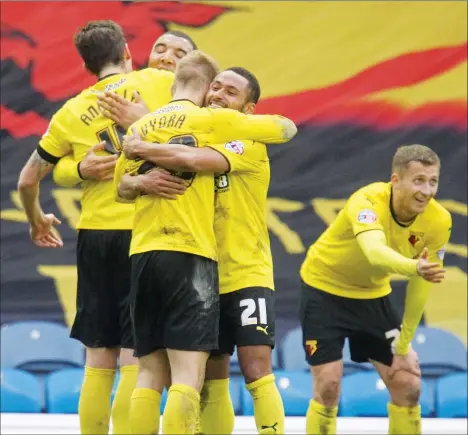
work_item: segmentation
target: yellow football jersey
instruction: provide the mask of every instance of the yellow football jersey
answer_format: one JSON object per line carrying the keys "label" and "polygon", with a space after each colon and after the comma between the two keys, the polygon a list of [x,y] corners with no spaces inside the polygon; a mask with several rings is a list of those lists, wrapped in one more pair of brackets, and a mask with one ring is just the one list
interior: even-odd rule
{"label": "yellow football jersey", "polygon": [[[135,71],[128,74],[115,74],[98,81],[95,85],[82,91],[79,95],[69,100],[53,117],[46,132],[40,141],[38,151],[41,156],[52,163],[57,163],[59,159],[69,154],[73,155],[74,160],[79,161],[83,159],[89,148],[104,140],[107,142],[106,149],[108,153],[117,153],[121,151],[121,141],[125,131],[111,120],[102,115],[97,104],[97,94],[107,91],[112,91],[131,101],[133,92],[137,91],[151,110],[162,106],[171,100],[171,91],[174,75],[170,72],[152,69],[146,69],[141,71]],[[77,228],[82,229],[132,229],[134,206],[116,203],[112,181],[84,180],[82,184],[83,191],[81,200],[82,210]]]}
{"label": "yellow football jersey", "polygon": [[266,222],[266,204],[270,178],[270,166],[266,147],[263,143],[237,140],[221,145],[210,146],[226,157],[230,166],[230,172],[215,176],[215,221],[214,226],[219,258],[219,286],[221,295],[249,287],[265,287],[274,290],[273,265],[268,230]]}
{"label": "yellow football jersey", "polygon": [[391,183],[382,183],[369,184],[355,192],[349,199],[335,220],[310,248],[300,271],[302,278],[308,285],[339,296],[361,299],[370,299],[385,296],[391,292],[389,275],[378,268],[371,266],[358,244],[356,237],[361,232],[372,230],[382,230],[385,234],[388,246],[408,258],[418,258],[424,247],[428,248],[430,261],[442,262],[451,231],[451,214],[434,199],[429,202],[423,213],[419,214],[411,225],[403,226],[394,218],[391,206]]}
{"label": "yellow football jersey", "polygon": [[[156,196],[142,195],[136,199],[136,208],[131,247],[131,254],[157,250],[167,250],[185,252],[217,260],[217,253],[214,232],[214,173],[179,173],[189,186],[186,192],[175,200],[167,200]],[[291,138],[285,128],[285,119],[279,116],[265,115],[246,115],[233,110],[200,108],[188,100],[177,100],[138,120],[130,129],[136,128],[143,140],[147,142],[168,143],[176,143],[199,147],[226,142],[238,138],[281,143]],[[125,165],[130,173],[144,173],[155,166],[147,162],[128,161]],[[118,167],[122,168],[122,162],[118,162]],[[119,175],[126,171],[118,170]],[[116,187],[119,180],[115,179]],[[123,155],[119,159],[126,159]]]}

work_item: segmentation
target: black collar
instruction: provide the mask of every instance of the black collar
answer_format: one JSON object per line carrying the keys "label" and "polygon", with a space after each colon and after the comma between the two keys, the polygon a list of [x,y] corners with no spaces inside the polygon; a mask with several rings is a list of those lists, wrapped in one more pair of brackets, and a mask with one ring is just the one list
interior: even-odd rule
{"label": "black collar", "polygon": [[109,74],[100,78],[98,78],[98,82],[108,78],[109,77],[120,74],[122,73],[112,73],[110,74]]}

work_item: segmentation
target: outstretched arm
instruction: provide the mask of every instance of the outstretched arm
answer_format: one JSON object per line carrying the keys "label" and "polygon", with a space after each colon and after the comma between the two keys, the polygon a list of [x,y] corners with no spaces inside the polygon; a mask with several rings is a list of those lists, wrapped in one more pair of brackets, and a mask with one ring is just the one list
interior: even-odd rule
{"label": "outstretched arm", "polygon": [[387,243],[384,232],[380,230],[370,230],[358,234],[356,237],[360,247],[370,264],[379,268],[388,273],[395,273],[407,276],[413,276],[417,275],[417,260],[410,259],[400,254],[388,246]]}
{"label": "outstretched arm", "polygon": [[[45,214],[43,211],[39,201],[39,188],[41,180],[51,171],[54,165],[51,161],[53,158],[44,159],[43,157],[53,157],[48,155],[43,150],[38,152],[39,148],[32,153],[30,158],[23,168],[20,174],[18,184],[18,193],[30,226],[30,233],[33,243],[41,247],[59,247],[63,246],[63,242],[57,233],[53,230],[53,226],[61,223],[53,214]],[[43,155],[42,158],[39,152]]]}
{"label": "outstretched arm", "polygon": [[232,140],[252,140],[267,143],[282,143],[290,141],[297,134],[297,128],[293,121],[280,115],[247,115],[240,112],[229,109],[211,109],[214,117],[214,127],[221,142],[228,142]]}
{"label": "outstretched arm", "polygon": [[[404,312],[400,336],[396,344],[396,354],[405,355],[409,350],[411,342],[420,323],[429,294],[431,284],[420,277],[413,277],[409,282],[407,287]],[[430,231],[430,237],[427,244],[422,253],[420,261],[430,264],[429,261],[438,264],[440,270],[442,270],[446,244],[449,242],[452,224],[452,220],[448,211],[445,216],[441,217],[438,221],[433,223],[436,227]],[[435,283],[441,282],[443,278],[442,273],[439,280],[431,281]]]}

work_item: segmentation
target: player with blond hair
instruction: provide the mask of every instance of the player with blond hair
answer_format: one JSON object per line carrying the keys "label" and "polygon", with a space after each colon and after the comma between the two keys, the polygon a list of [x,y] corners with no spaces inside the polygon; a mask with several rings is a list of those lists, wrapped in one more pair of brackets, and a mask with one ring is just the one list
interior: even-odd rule
{"label": "player with blond hair", "polygon": [[[210,352],[218,347],[219,298],[217,262],[218,257],[214,232],[214,174],[185,172],[177,174],[187,183],[187,191],[174,201],[156,196],[142,194],[137,183],[120,183],[121,179],[148,172],[155,166],[143,159],[129,160],[123,153],[117,165],[115,181],[119,195],[128,200],[136,199],[136,209],[131,248],[132,270],[132,285],[131,308],[139,367],[137,387],[133,393],[131,424],[133,433],[146,434],[157,433],[159,426],[159,404],[170,366],[171,382],[163,419],[163,432],[169,434],[196,433],[200,423],[200,392],[203,385],[206,362]],[[204,147],[213,144],[220,144],[236,139],[248,139],[280,143],[291,139],[297,131],[292,121],[279,116],[243,114],[234,110],[202,108],[209,86],[219,71],[212,59],[200,52],[194,51],[181,60],[175,72],[173,102],[142,118],[132,126],[132,131],[140,136],[142,140],[163,152],[167,143],[176,143],[188,146]],[[138,157],[129,155],[130,159]]]}

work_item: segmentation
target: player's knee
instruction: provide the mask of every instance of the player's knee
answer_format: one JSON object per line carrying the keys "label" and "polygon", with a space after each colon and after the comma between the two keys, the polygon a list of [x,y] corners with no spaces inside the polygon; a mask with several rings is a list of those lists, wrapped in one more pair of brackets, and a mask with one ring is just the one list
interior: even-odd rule
{"label": "player's knee", "polygon": [[333,379],[326,379],[319,383],[318,393],[320,398],[324,405],[330,407],[335,406],[339,399],[340,389],[340,381]]}
{"label": "player's knee", "polygon": [[271,354],[271,348],[268,346],[250,346],[248,347],[244,347],[238,348],[238,355],[240,367],[245,379],[246,384],[252,383],[259,379],[272,373]]}
{"label": "player's knee", "polygon": [[389,386],[388,386],[392,401],[394,403],[399,406],[417,406],[419,402],[421,391],[421,379],[417,376],[407,372],[401,371],[396,373]]}
{"label": "player's knee", "polygon": [[327,407],[333,407],[338,404],[341,385],[341,380],[343,372],[342,361],[333,362],[311,367],[311,371],[313,382],[313,396],[316,401]]}
{"label": "player's knee", "polygon": [[94,368],[109,369],[116,369],[117,365],[117,360],[119,353],[119,348],[86,348],[86,366]]}
{"label": "player's knee", "polygon": [[419,402],[421,393],[421,379],[413,374],[408,374],[407,378],[405,382],[405,398],[409,406],[417,406]]}

